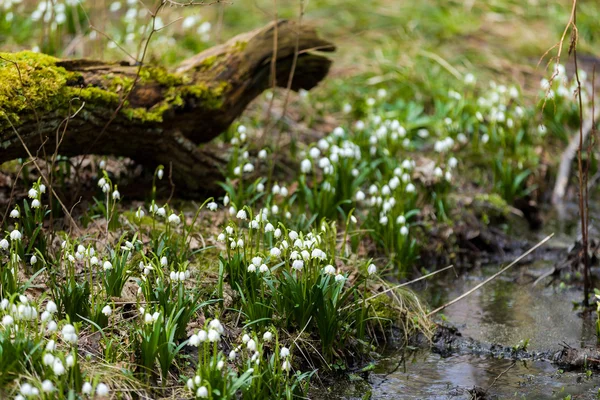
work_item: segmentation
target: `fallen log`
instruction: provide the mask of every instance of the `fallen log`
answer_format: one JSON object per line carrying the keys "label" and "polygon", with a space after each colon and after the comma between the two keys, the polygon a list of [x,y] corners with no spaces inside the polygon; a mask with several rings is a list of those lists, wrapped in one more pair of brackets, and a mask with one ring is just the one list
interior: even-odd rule
{"label": "fallen log", "polygon": [[320,39],[313,28],[283,20],[233,38],[226,43],[209,49],[185,61],[172,71],[159,66],[144,66],[88,60],[62,60],[33,52],[0,53],[0,163],[14,159],[27,157],[28,150],[39,158],[56,152],[65,156],[88,154],[125,156],[152,167],[172,164],[174,181],[180,189],[205,192],[215,189],[223,162],[222,155],[202,149],[197,145],[209,142],[229,127],[255,97],[271,86],[271,62],[275,56],[275,81],[278,86],[287,87],[296,52],[297,56],[291,90],[311,89],[325,77],[332,61],[316,52],[336,50],[330,42]]}

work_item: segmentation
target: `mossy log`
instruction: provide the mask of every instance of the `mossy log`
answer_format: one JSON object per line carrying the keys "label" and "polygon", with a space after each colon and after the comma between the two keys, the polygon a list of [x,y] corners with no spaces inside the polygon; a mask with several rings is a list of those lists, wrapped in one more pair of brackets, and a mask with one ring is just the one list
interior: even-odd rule
{"label": "mossy log", "polygon": [[331,60],[317,53],[336,49],[330,42],[320,39],[314,29],[287,21],[280,21],[233,38],[226,43],[209,49],[185,61],[172,71],[159,66],[144,66],[88,60],[63,60],[30,52],[0,53],[0,163],[27,156],[27,150],[39,157],[53,154],[58,147],[58,153],[67,156],[92,154],[125,156],[151,166],[173,164],[173,180],[179,188],[200,192],[210,191],[216,186],[223,157],[198,146],[210,141],[227,129],[253,99],[272,85],[271,67],[274,56],[276,69],[275,80],[278,86],[287,87],[295,56],[298,50],[291,90],[311,89],[325,77],[331,65]]}

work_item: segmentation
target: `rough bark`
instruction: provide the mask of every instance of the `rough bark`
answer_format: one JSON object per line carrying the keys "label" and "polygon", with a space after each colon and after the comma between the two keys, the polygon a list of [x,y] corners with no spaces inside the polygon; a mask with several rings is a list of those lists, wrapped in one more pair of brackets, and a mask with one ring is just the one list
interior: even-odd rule
{"label": "rough bark", "polygon": [[[172,164],[174,181],[189,190],[204,191],[214,189],[223,156],[202,150],[198,145],[212,140],[226,129],[256,96],[271,86],[271,59],[276,56],[276,82],[278,86],[287,87],[296,49],[298,56],[291,88],[295,90],[313,88],[327,75],[331,60],[316,52],[335,51],[333,44],[319,38],[314,29],[287,21],[279,21],[257,30],[240,35],[219,46],[213,47],[181,63],[172,73],[161,67],[143,66],[88,60],[61,60],[28,52],[16,53],[0,53],[0,163],[28,155],[25,146],[36,156],[52,155],[57,147],[60,154],[70,156],[92,153],[126,156],[144,164]],[[277,47],[274,52],[275,36]]]}

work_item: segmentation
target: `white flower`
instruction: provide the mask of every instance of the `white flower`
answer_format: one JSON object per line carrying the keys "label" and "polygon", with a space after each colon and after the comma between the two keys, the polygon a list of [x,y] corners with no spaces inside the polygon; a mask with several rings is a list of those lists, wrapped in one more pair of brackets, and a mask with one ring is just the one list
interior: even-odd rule
{"label": "white flower", "polygon": [[246,163],[243,167],[243,171],[247,173],[253,172],[254,171],[254,167],[253,164],[249,163]]}
{"label": "white flower", "polygon": [[65,373],[65,369],[60,359],[56,358],[55,357],[52,367],[53,371],[55,375],[59,376],[64,374]]}
{"label": "white flower", "polygon": [[270,223],[268,223],[265,227],[265,232],[273,232],[274,230],[274,226]]}
{"label": "white flower", "polygon": [[275,247],[273,247],[270,251],[271,256],[275,257],[279,257],[281,254],[281,250],[279,248]]}
{"label": "white flower", "polygon": [[229,204],[230,200],[229,196],[227,195],[225,195],[224,199],[223,197],[223,202],[224,206],[227,206]]}
{"label": "white flower", "polygon": [[50,321],[47,326],[47,332],[51,333],[56,331],[58,330],[58,326],[56,322],[54,321]]}
{"label": "white flower", "polygon": [[43,356],[42,360],[44,365],[49,366],[53,365],[55,357],[51,354],[49,353],[45,353]]}
{"label": "white flower", "polygon": [[199,387],[196,393],[196,396],[200,398],[208,398],[208,389],[204,386],[200,386],[202,387]]}
{"label": "white flower", "polygon": [[217,210],[218,206],[219,205],[215,202],[211,202],[207,204],[207,208],[211,211],[213,211]]}
{"label": "white flower", "polygon": [[206,331],[204,330],[200,330],[197,335],[198,337],[198,339],[201,343],[204,342],[208,339],[208,335]]}
{"label": "white flower", "polygon": [[266,342],[270,342],[272,340],[273,336],[273,335],[270,331],[266,331],[263,336],[263,340]]}
{"label": "white flower", "polygon": [[464,78],[464,83],[468,85],[471,85],[475,83],[475,76],[471,73],[467,73]]}
{"label": "white flower", "polygon": [[343,275],[339,274],[338,273],[335,277],[335,281],[338,282],[342,281],[342,283],[345,279],[345,277]]}
{"label": "white flower", "polygon": [[266,264],[262,264],[259,269],[259,270],[261,273],[265,273],[269,271],[269,269],[267,265]]}
{"label": "white flower", "polygon": [[51,300],[49,300],[46,305],[46,310],[50,313],[55,313],[58,311],[56,303]]}
{"label": "white flower", "polygon": [[256,351],[257,346],[256,342],[252,339],[250,339],[246,344],[248,350],[251,351]]}
{"label": "white flower", "polygon": [[144,323],[146,324],[150,324],[154,322],[151,314],[147,313],[145,314],[144,315]]}
{"label": "white flower", "polygon": [[210,329],[208,332],[207,337],[210,342],[216,342],[219,340],[220,336],[218,331],[213,329]]}
{"label": "white flower", "polygon": [[189,388],[187,389],[193,390],[194,388],[194,380],[191,378],[190,377],[187,381],[186,386]]}
{"label": "white flower", "polygon": [[304,173],[308,173],[311,171],[312,167],[311,161],[309,159],[306,159],[302,160],[300,167],[301,172]]}
{"label": "white flower", "polygon": [[113,268],[112,263],[108,260],[104,262],[103,265],[104,270],[109,270]]}
{"label": "white flower", "polygon": [[37,190],[36,190],[32,188],[28,192],[28,197],[31,198],[37,198],[38,194]]}
{"label": "white flower", "polygon": [[23,383],[20,388],[20,394],[27,397],[35,395],[34,394],[34,388],[31,384],[27,383]]}
{"label": "white flower", "polygon": [[330,275],[334,275],[336,273],[336,269],[332,265],[328,265],[323,269],[323,273]]}
{"label": "white flower", "polygon": [[52,382],[51,381],[46,379],[42,383],[42,391],[48,393],[52,392],[54,390],[54,386]]}
{"label": "white flower", "polygon": [[114,190],[112,194],[112,198],[115,200],[117,200],[121,198],[120,194],[118,190]]}
{"label": "white flower", "polygon": [[102,313],[106,316],[108,317],[109,316],[112,314],[112,307],[111,309],[110,305],[106,305],[102,310]]}
{"label": "white flower", "polygon": [[2,325],[6,327],[7,327],[11,326],[14,322],[14,321],[13,317],[9,315],[5,315],[2,319]]}
{"label": "white flower", "polygon": [[2,250],[7,250],[9,246],[9,242],[5,239],[1,239],[3,240],[0,240],[0,248],[4,249]]}
{"label": "white flower", "polygon": [[168,260],[166,256],[162,256],[164,257],[161,257],[160,262],[161,266],[167,266],[168,264]]}
{"label": "white flower", "polygon": [[368,274],[371,275],[375,274],[377,272],[377,268],[374,264],[370,264],[368,267]]}
{"label": "white flower", "polygon": [[181,220],[179,216],[175,214],[171,214],[168,218],[168,222],[172,224],[172,225],[176,225],[180,224]]}
{"label": "white flower", "polygon": [[99,262],[98,258],[94,256],[90,259],[90,264],[93,265],[97,265]]}
{"label": "white flower", "polygon": [[46,191],[46,186],[44,184],[40,184],[38,188],[40,193],[45,193]]}
{"label": "white flower", "polygon": [[10,213],[10,217],[13,218],[19,218],[20,216],[19,210],[17,209],[13,209]]}
{"label": "white flower", "polygon": [[52,316],[48,311],[44,311],[41,315],[41,320],[42,322],[46,322],[50,320]]}
{"label": "white flower", "polygon": [[102,383],[99,383],[96,388],[96,394],[99,396],[107,396],[109,393],[109,388],[106,384]]}
{"label": "white flower", "polygon": [[82,393],[88,395],[92,393],[92,385],[88,382],[84,382],[83,386],[82,387]]}
{"label": "white flower", "polygon": [[236,352],[233,350],[231,350],[229,354],[229,356],[228,356],[231,361],[235,360],[237,356]]}
{"label": "white flower", "polygon": [[408,235],[409,230],[408,229],[406,226],[402,226],[400,229],[400,233],[403,237],[404,236]]}
{"label": "white flower", "polygon": [[238,219],[245,220],[247,219],[247,214],[245,210],[243,209],[237,212],[236,216]]}
{"label": "white flower", "polygon": [[248,272],[252,272],[252,273],[256,272],[256,266],[253,264],[252,264],[248,266],[247,269]]}
{"label": "white flower", "polygon": [[34,199],[31,204],[32,208],[39,208],[41,205],[40,201],[38,199]]}
{"label": "white flower", "polygon": [[288,348],[286,347],[282,347],[280,350],[280,356],[281,358],[285,358],[289,356],[290,354],[290,352]]}
{"label": "white flower", "polygon": [[195,335],[190,336],[189,340],[189,344],[192,346],[197,347],[200,343],[200,341],[198,335],[194,334]]}
{"label": "white flower", "polygon": [[77,341],[77,334],[76,334],[74,326],[70,324],[66,324],[62,329],[61,332],[64,340],[69,343],[76,343]]}
{"label": "white flower", "polygon": [[217,368],[218,370],[222,370],[222,368],[223,368],[225,364],[223,360],[219,360],[219,362],[217,364]]}
{"label": "white flower", "polygon": [[281,367],[283,371],[289,371],[291,369],[291,365],[289,361],[287,360],[286,360],[282,363],[282,367]]}
{"label": "white flower", "polygon": [[263,149],[259,151],[258,156],[259,159],[266,159],[267,157],[267,151],[264,149]]}
{"label": "white flower", "polygon": [[217,240],[221,242],[225,241],[225,235],[226,234],[222,233],[218,235]]}
{"label": "white flower", "polygon": [[15,229],[10,234],[10,236],[11,240],[16,241],[21,240],[22,236],[21,232]]}
{"label": "white flower", "polygon": [[73,355],[69,354],[66,358],[65,362],[68,367],[72,367],[73,366],[75,361]]}
{"label": "white flower", "polygon": [[162,179],[164,175],[164,170],[162,168],[157,171],[157,176],[159,180],[163,180]]}
{"label": "white flower", "polygon": [[304,261],[300,260],[295,260],[292,265],[292,268],[299,271],[303,269],[304,263]]}

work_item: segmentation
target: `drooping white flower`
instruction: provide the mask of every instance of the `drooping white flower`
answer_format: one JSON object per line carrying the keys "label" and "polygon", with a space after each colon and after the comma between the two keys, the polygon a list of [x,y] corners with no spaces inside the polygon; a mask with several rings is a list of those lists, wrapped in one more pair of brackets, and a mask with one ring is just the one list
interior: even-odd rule
{"label": "drooping white flower", "polygon": [[82,393],[88,395],[92,393],[92,385],[88,382],[84,382],[84,383],[82,386]]}
{"label": "drooping white flower", "polygon": [[107,261],[104,262],[103,265],[104,270],[109,270],[113,268],[113,266],[111,262],[107,260]]}
{"label": "drooping white flower", "polygon": [[9,246],[9,242],[5,239],[1,239],[3,240],[0,240],[0,248],[4,250],[7,250]]}
{"label": "drooping white flower", "polygon": [[289,356],[290,354],[290,352],[288,348],[286,347],[282,347],[280,350],[280,356],[281,358],[285,358]]}
{"label": "drooping white flower", "polygon": [[32,202],[31,207],[34,208],[39,208],[41,205],[40,201],[38,199],[34,199]]}
{"label": "drooping white flower", "polygon": [[285,360],[282,364],[281,368],[282,368],[283,371],[289,371],[291,369],[291,365],[289,361],[287,360]]}
{"label": "drooping white flower", "polygon": [[104,315],[108,317],[109,316],[112,314],[112,307],[111,309],[110,305],[105,305],[107,306],[103,307],[102,312]]}
{"label": "drooping white flower", "polygon": [[179,225],[181,221],[180,217],[177,215],[173,213],[168,218],[168,222],[173,225]]}
{"label": "drooping white flower", "polygon": [[55,302],[51,300],[49,300],[46,305],[46,311],[47,311],[52,314],[57,312],[58,311],[57,306]]}
{"label": "drooping white flower", "polygon": [[251,351],[256,351],[257,346],[256,342],[252,339],[250,339],[246,344],[248,350]]}
{"label": "drooping white flower", "polygon": [[14,321],[13,317],[9,315],[5,315],[2,319],[2,325],[6,327],[13,325]]}
{"label": "drooping white flower", "polygon": [[157,176],[159,180],[163,180],[162,179],[164,175],[164,171],[163,168],[162,168],[157,171]]}
{"label": "drooping white flower", "polygon": [[20,213],[18,209],[13,209],[10,213],[10,217],[13,218],[18,218],[20,217]]}
{"label": "drooping white flower", "polygon": [[300,260],[295,260],[292,264],[292,268],[299,271],[303,269],[304,265],[304,261]]}
{"label": "drooping white flower", "polygon": [[161,257],[160,262],[161,266],[167,266],[168,264],[168,260],[166,256],[162,256],[164,257]]}
{"label": "drooping white flower", "polygon": [[377,268],[374,264],[370,264],[368,267],[368,274],[371,275],[375,274],[377,272]]}
{"label": "drooping white flower", "polygon": [[32,198],[37,198],[38,194],[37,190],[36,190],[32,188],[28,192],[28,197],[34,199]]}
{"label": "drooping white flower", "polygon": [[10,234],[10,239],[14,241],[18,241],[21,240],[22,236],[21,232],[15,229]]}
{"label": "drooping white flower", "polygon": [[200,386],[202,387],[199,387],[196,393],[196,396],[200,398],[208,398],[208,389],[204,386]]}
{"label": "drooping white flower", "polygon": [[54,386],[52,382],[49,380],[47,379],[42,382],[42,391],[46,393],[50,393],[50,392],[54,391]]}
{"label": "drooping white flower", "polygon": [[306,159],[302,160],[300,167],[301,172],[306,174],[310,172],[312,168],[312,164],[310,160],[309,159]]}
{"label": "drooping white flower", "polygon": [[52,367],[54,374],[58,376],[63,375],[66,371],[62,362],[59,358],[55,358],[53,363]]}
{"label": "drooping white flower", "polygon": [[281,250],[279,248],[275,247],[273,247],[270,251],[271,256],[275,257],[279,257],[281,254]]}
{"label": "drooping white flower", "polygon": [[220,337],[219,333],[217,330],[211,329],[208,332],[207,337],[209,342],[215,342],[219,341]]}
{"label": "drooping white flower", "polygon": [[268,266],[266,264],[262,264],[259,269],[260,272],[263,273],[267,273],[269,270]]}
{"label": "drooping white flower", "polygon": [[217,210],[218,206],[219,205],[215,202],[211,202],[207,204],[207,208],[211,211],[213,211]]}
{"label": "drooping white flower", "polygon": [[263,149],[259,151],[258,156],[259,159],[266,159],[267,157],[267,151],[264,149]]}
{"label": "drooping white flower", "polygon": [[120,199],[121,196],[119,191],[115,189],[112,194],[112,196],[113,200],[117,200]]}
{"label": "drooping white flower", "polygon": [[198,335],[194,334],[189,338],[188,343],[192,346],[197,347],[200,343],[200,341]]}
{"label": "drooping white flower", "polygon": [[339,274],[338,273],[335,277],[335,281],[338,282],[342,282],[346,279],[345,278],[343,275]]}
{"label": "drooping white flower", "polygon": [[247,218],[247,214],[245,210],[243,209],[242,209],[237,212],[236,217],[241,220],[246,220]]}
{"label": "drooping white flower", "polygon": [[96,388],[96,394],[101,397],[106,396],[109,394],[109,388],[106,384],[102,383],[99,383]]}

